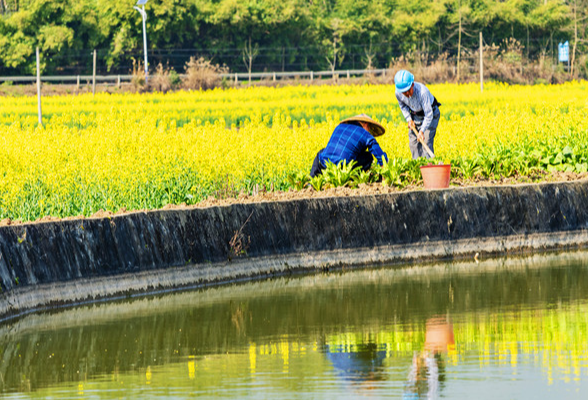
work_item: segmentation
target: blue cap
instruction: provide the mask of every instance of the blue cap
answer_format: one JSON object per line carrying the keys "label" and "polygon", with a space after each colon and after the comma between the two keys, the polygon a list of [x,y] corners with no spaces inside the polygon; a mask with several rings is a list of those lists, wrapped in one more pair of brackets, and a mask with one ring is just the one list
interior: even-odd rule
{"label": "blue cap", "polygon": [[402,93],[408,91],[411,87],[414,81],[414,75],[409,72],[410,71],[404,70],[399,70],[395,75],[394,80],[397,92]]}

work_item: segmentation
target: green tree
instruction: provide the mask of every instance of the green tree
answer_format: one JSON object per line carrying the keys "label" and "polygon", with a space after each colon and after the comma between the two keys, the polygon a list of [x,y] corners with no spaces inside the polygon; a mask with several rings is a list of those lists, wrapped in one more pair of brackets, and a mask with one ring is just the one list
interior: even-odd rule
{"label": "green tree", "polygon": [[[394,57],[411,52],[427,57],[431,48],[461,59],[464,47],[471,50],[478,47],[478,32],[483,32],[486,43],[500,43],[513,36],[525,45],[527,57],[545,59],[549,47],[554,48],[554,36],[570,39],[572,66],[585,64],[588,0],[393,0],[149,0],[146,6],[149,58],[154,64],[167,49],[192,49],[178,65],[182,65],[191,56],[204,56],[218,63],[225,63],[235,70],[243,70],[242,51],[245,42],[260,48],[254,65],[272,70],[285,69],[289,63],[291,69],[320,68],[351,68],[360,57],[364,66],[385,65]],[[50,73],[66,67],[88,68],[91,64],[90,51],[96,48],[110,70],[128,67],[132,57],[142,59],[142,18],[133,8],[137,0],[26,0],[0,15],[0,73],[27,74],[34,72],[34,48],[41,47],[44,73]],[[541,47],[531,48],[536,41]]]}
{"label": "green tree", "polygon": [[35,61],[33,56],[35,47],[39,47],[43,54],[41,66],[43,70],[52,68],[61,63],[60,54],[65,51],[82,49],[97,38],[97,29],[98,21],[91,2],[84,1],[75,3],[69,0],[52,1],[48,0],[33,0],[3,21],[0,34],[9,45],[1,47],[0,58],[6,65],[23,73],[30,73],[34,71]]}
{"label": "green tree", "polygon": [[425,40],[435,31],[433,30],[447,10],[443,1],[422,0],[417,2],[405,1],[398,1],[398,7],[393,11],[392,20],[392,31],[393,37],[406,43],[403,47],[404,50],[415,49],[425,38]]}
{"label": "green tree", "polygon": [[551,0],[547,1],[541,1],[528,15],[529,24],[535,37],[539,38],[541,42],[540,63],[543,67],[547,51],[551,48],[551,52],[553,53],[554,42],[553,39],[554,34],[560,31],[561,27],[568,26],[570,22],[569,18],[570,14],[568,7],[559,0]]}
{"label": "green tree", "polygon": [[[570,76],[574,77],[575,66],[577,61],[577,51],[581,48],[582,50],[586,48],[588,29],[588,0],[569,0],[568,5],[570,10],[569,17],[570,15],[571,24],[570,28],[572,40],[572,45],[570,57],[571,57],[570,63],[571,65]],[[588,62],[585,55],[584,59],[585,67],[588,68]]]}

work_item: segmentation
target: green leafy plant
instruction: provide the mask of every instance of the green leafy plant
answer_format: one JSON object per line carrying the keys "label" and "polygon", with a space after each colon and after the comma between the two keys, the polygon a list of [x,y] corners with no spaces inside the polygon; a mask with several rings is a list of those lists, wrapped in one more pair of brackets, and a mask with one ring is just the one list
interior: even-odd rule
{"label": "green leafy plant", "polygon": [[364,171],[360,169],[358,173],[355,177],[354,180],[356,184],[356,185],[363,184],[367,184],[371,183],[376,182],[379,176],[379,175],[374,168],[371,168],[366,171]]}
{"label": "green leafy plant", "polygon": [[356,184],[358,174],[360,169],[355,167],[358,162],[351,160],[348,164],[345,159],[336,165],[328,161],[325,169],[322,174],[324,176],[325,182],[334,187],[340,187],[345,186],[354,187]]}
{"label": "green leafy plant", "polygon": [[419,158],[408,161],[405,167],[405,174],[406,184],[417,184],[422,181],[422,175],[420,169],[421,166],[432,164],[436,164],[438,163],[437,159],[432,159]]}
{"label": "green leafy plant", "polygon": [[309,183],[315,191],[320,191],[324,189],[325,187],[325,183],[326,183],[324,178],[323,175],[318,175],[310,179]]}
{"label": "green leafy plant", "polygon": [[300,171],[296,171],[296,172],[291,173],[287,176],[287,180],[290,185],[297,190],[302,190],[309,183],[311,179],[308,173]]}
{"label": "green leafy plant", "polygon": [[452,167],[451,173],[453,177],[460,177],[466,179],[470,179],[474,177],[480,171],[480,167],[476,159],[469,159],[459,156],[459,157],[451,161]]}
{"label": "green leafy plant", "polygon": [[377,171],[382,178],[382,183],[388,186],[393,186],[402,187],[401,175],[406,161],[400,158],[395,158],[386,163],[385,162],[382,166],[378,166]]}

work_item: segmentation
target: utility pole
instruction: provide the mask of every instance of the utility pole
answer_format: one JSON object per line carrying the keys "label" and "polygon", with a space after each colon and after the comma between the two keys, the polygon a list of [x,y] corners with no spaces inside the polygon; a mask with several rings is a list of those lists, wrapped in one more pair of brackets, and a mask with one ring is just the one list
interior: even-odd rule
{"label": "utility pole", "polygon": [[572,52],[571,69],[570,68],[570,63],[568,58],[568,69],[570,72],[570,79],[573,79],[574,75],[574,70],[575,58],[576,48],[578,40],[578,31],[577,4],[577,0],[575,0],[574,3],[574,43]]}
{"label": "utility pole", "polygon": [[136,6],[133,7],[142,15],[143,34],[144,48],[144,61],[145,79],[145,83],[149,82],[148,81],[148,64],[147,45],[146,26],[146,22],[147,16],[145,10],[145,5],[148,0],[138,0],[137,5],[142,5],[142,9]]}
{"label": "utility pole", "polygon": [[96,79],[96,51],[94,48],[93,55],[93,79],[92,90],[93,96],[95,95]]}
{"label": "utility pole", "polygon": [[40,62],[39,49],[40,48],[36,47],[36,62],[37,82],[38,104],[38,122],[41,127],[43,125],[42,120],[41,96],[41,90],[40,69]]}
{"label": "utility pole", "polygon": [[480,87],[482,93],[483,91],[484,82],[483,67],[483,35],[481,31],[480,30],[479,39],[480,37],[479,52],[480,73]]}
{"label": "utility pole", "polygon": [[460,8],[459,15],[459,23],[458,40],[457,61],[457,73],[456,82],[459,83],[460,79],[460,62],[461,44],[461,40],[462,34],[461,36],[462,30],[462,15],[461,10]]}

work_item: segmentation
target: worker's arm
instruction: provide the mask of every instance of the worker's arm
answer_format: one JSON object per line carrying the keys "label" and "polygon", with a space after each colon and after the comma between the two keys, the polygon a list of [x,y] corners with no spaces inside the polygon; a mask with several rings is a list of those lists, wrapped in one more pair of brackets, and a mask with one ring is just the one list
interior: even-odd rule
{"label": "worker's arm", "polygon": [[386,153],[382,150],[375,138],[371,137],[367,140],[367,147],[371,154],[375,157],[378,162],[379,165],[382,166],[384,161],[383,160],[388,163],[388,158]]}
{"label": "worker's arm", "polygon": [[404,117],[407,122],[413,122],[411,116],[410,110],[407,104],[402,100],[403,95],[398,93],[395,93],[395,95],[399,104],[402,113]]}
{"label": "worker's arm", "polygon": [[425,116],[422,124],[419,132],[424,132],[429,129],[434,117],[431,101],[431,97],[430,93],[428,89],[420,91],[419,100],[423,109]]}

